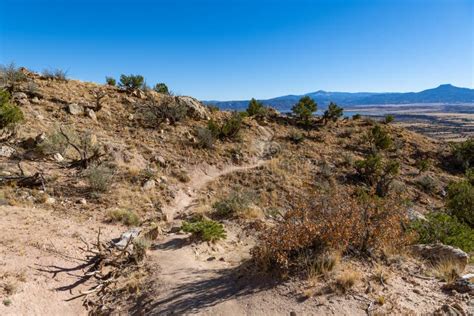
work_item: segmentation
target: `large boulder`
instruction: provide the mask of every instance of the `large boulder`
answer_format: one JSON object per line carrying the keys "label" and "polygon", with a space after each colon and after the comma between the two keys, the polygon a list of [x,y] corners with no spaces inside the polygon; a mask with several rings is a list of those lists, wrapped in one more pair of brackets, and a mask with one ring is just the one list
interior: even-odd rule
{"label": "large boulder", "polygon": [[469,255],[460,249],[439,243],[435,244],[418,244],[412,246],[412,252],[416,255],[434,264],[447,261],[452,262],[458,266],[462,271],[468,263],[469,259]]}
{"label": "large boulder", "polygon": [[205,106],[200,102],[196,99],[188,96],[179,96],[175,98],[177,104],[180,105],[184,106],[187,108],[187,112],[189,116],[193,118],[198,119],[208,120],[210,117],[210,113],[207,107]]}

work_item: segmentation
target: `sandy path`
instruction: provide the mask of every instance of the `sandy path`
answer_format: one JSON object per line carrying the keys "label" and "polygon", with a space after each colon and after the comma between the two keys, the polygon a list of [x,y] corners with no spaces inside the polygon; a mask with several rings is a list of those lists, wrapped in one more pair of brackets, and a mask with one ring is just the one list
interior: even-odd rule
{"label": "sandy path", "polygon": [[[206,244],[200,245],[194,245],[188,244],[187,236],[181,234],[169,233],[160,240],[159,244],[155,246],[148,259],[152,265],[157,264],[160,268],[155,275],[158,297],[153,298],[153,302],[149,302],[147,308],[151,314],[180,314],[192,312],[205,312],[205,306],[213,304],[216,297],[227,296],[234,292],[232,278],[232,269],[236,267],[243,256],[248,255],[248,249],[229,246],[239,244],[238,238],[230,234],[227,239],[226,245],[215,245],[210,247]],[[263,165],[265,161],[262,157],[273,134],[267,129],[262,127],[260,138],[254,141],[256,156],[252,162],[244,166],[228,165],[218,168],[214,166],[204,165],[198,167],[188,173],[191,179],[186,185],[186,187],[179,190],[173,202],[163,210],[167,219],[175,226],[179,226],[179,221],[175,219],[178,215],[188,213],[199,193],[205,186],[221,177],[235,172],[248,171]],[[232,309],[237,311],[239,307],[230,302],[226,303],[234,305]],[[228,257],[236,260],[223,259]],[[215,287],[224,287],[219,289]]]}

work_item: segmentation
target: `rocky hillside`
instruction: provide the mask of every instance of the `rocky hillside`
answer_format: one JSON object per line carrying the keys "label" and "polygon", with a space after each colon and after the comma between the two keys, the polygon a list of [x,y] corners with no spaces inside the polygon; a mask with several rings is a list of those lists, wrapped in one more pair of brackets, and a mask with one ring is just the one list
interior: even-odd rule
{"label": "rocky hillside", "polygon": [[194,98],[46,76],[19,69],[3,76],[0,165],[1,259],[0,274],[1,314],[188,314],[231,315],[386,314],[473,314],[473,267],[468,256],[474,251],[472,220],[472,179],[463,172],[473,165],[470,143],[452,146],[405,130],[397,125],[365,119],[303,120],[280,115],[272,109],[259,108],[246,114],[225,112],[204,106]]}

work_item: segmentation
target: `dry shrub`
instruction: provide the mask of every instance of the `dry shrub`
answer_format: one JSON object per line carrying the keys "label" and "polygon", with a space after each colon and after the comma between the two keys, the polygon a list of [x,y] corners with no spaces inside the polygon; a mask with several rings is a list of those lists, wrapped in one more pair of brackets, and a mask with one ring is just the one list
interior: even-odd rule
{"label": "dry shrub", "polygon": [[456,281],[462,273],[464,269],[459,264],[459,263],[452,260],[444,260],[439,262],[435,265],[430,268],[429,274],[430,274],[443,281],[449,283]]}
{"label": "dry shrub", "polygon": [[307,202],[297,203],[293,210],[288,211],[280,223],[262,233],[258,244],[252,251],[253,257],[262,268],[276,271],[283,275],[290,273],[303,271],[300,259],[302,254],[310,255],[315,257],[327,251],[339,251],[343,253],[366,256],[374,255],[389,246],[400,249],[410,240],[410,235],[406,233],[403,227],[407,220],[405,213],[392,198],[383,199],[372,197],[354,198],[347,192],[338,191],[324,196],[319,196],[305,201],[317,201],[311,204]]}

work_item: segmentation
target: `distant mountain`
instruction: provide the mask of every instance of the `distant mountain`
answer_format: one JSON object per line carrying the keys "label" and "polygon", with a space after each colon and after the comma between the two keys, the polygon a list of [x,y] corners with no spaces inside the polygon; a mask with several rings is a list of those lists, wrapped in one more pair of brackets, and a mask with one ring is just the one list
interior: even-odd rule
{"label": "distant mountain", "polygon": [[[330,102],[334,102],[341,106],[346,107],[368,105],[401,104],[424,103],[474,103],[474,89],[456,87],[450,84],[443,84],[436,88],[420,91],[422,92],[394,93],[380,93],[360,92],[356,93],[340,92],[329,92],[321,90],[303,95],[288,95],[265,100],[260,100],[266,105],[271,106],[281,111],[289,111],[294,104],[303,96],[309,96],[315,100],[321,108],[325,108]],[[222,109],[233,109],[238,110],[245,109],[248,104],[249,100],[243,100],[239,101],[203,101],[204,103],[215,105]]]}

